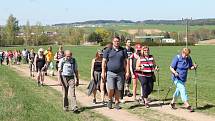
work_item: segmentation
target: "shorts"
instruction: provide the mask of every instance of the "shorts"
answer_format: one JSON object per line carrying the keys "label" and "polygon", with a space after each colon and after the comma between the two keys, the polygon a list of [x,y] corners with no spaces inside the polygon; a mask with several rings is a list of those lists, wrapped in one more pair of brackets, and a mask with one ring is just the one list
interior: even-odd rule
{"label": "shorts", "polygon": [[107,81],[106,86],[107,84],[107,89],[111,90],[114,89],[118,90],[122,90],[124,85],[124,75],[125,77],[124,72],[116,73],[115,73],[108,71],[107,74]]}

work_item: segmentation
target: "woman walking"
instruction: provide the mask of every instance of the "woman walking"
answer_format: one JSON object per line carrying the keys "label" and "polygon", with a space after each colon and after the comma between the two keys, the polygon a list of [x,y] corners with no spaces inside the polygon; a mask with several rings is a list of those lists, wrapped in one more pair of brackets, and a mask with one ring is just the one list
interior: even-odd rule
{"label": "woman walking", "polygon": [[156,65],[155,60],[153,56],[154,55],[150,55],[150,51],[148,46],[144,46],[141,51],[141,55],[140,58],[138,58],[136,65],[136,69],[139,73],[138,74],[138,78],[140,81],[142,88],[142,98],[144,101],[144,103],[146,107],[147,108],[151,107],[149,105],[148,97],[151,93],[153,90],[153,88],[154,84],[153,84],[155,80],[153,79],[154,73],[155,70],[159,70],[158,69]]}
{"label": "woman walking", "polygon": [[191,112],[195,111],[193,110],[188,102],[188,97],[187,92],[185,86],[185,82],[186,84],[188,69],[193,70],[197,68],[197,65],[195,64],[193,64],[192,59],[189,55],[190,55],[191,51],[189,48],[183,48],[180,55],[176,55],[172,61],[171,66],[170,64],[170,69],[172,73],[172,79],[175,85],[176,85],[176,89],[174,95],[173,93],[173,98],[170,104],[170,105],[172,109],[176,109],[176,101],[178,96],[181,95],[181,98],[184,103],[185,108],[189,110]]}
{"label": "woman walking", "polygon": [[37,78],[38,86],[42,85],[43,87],[44,79],[44,74],[46,70],[47,66],[46,65],[46,59],[44,53],[44,49],[42,48],[41,47],[38,51],[38,53],[35,57],[35,62],[34,60],[35,63],[37,75]]}
{"label": "woman walking", "polygon": [[102,51],[98,51],[96,54],[96,57],[92,60],[91,69],[91,80],[94,81],[95,87],[93,91],[93,97],[94,95],[93,102],[94,103],[96,104],[96,94],[97,90],[101,91],[101,96],[103,104],[104,102],[104,87],[100,85],[102,84],[100,83],[103,83],[101,80],[102,64],[102,58],[103,54]]}

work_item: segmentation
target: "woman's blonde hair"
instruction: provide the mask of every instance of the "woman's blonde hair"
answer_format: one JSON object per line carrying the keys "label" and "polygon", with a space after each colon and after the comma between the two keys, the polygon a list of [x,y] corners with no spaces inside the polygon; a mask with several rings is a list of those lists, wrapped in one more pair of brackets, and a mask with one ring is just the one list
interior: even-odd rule
{"label": "woman's blonde hair", "polygon": [[191,52],[192,51],[188,48],[183,48],[182,51],[182,53],[186,54],[184,55],[189,55]]}

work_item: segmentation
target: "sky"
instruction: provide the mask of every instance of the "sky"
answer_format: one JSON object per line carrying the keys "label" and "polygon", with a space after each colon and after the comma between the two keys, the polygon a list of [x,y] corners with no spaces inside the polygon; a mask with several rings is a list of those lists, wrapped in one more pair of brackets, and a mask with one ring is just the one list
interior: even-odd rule
{"label": "sky", "polygon": [[0,0],[0,25],[5,25],[9,15],[12,14],[19,20],[19,24],[24,25],[28,20],[31,25],[35,24],[39,22],[45,25],[50,25],[59,23],[63,23],[80,22],[90,20],[126,20],[139,21],[151,19],[158,20],[164,19],[171,20],[179,19],[184,18],[191,18],[195,19],[204,18],[215,18],[215,0]]}

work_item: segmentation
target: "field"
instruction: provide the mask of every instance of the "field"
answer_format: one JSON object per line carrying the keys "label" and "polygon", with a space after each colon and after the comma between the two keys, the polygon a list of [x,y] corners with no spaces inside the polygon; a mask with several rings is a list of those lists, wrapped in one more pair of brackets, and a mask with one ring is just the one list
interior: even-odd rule
{"label": "field", "polygon": [[[66,117],[65,119],[73,119],[73,116],[62,113],[60,106],[60,102],[59,94],[49,88],[38,90],[36,87],[32,86],[28,79],[24,79],[15,74],[12,74],[11,70],[8,70],[8,68],[3,67],[6,71],[4,75],[0,80],[1,89],[0,87],[1,94],[4,94],[5,90],[13,90],[15,96],[11,98],[8,98],[2,95],[1,96],[1,104],[5,104],[1,106],[1,117],[3,116],[5,120],[10,120],[4,117],[12,116],[14,114],[19,115],[14,112],[9,112],[14,108],[18,108],[15,106],[21,106],[16,110],[22,110],[23,112],[21,118],[32,118],[34,117],[29,115],[38,113],[37,114],[43,117],[48,117],[52,120],[52,116],[62,115]],[[198,107],[199,107],[196,111],[211,115],[215,115],[215,96],[213,93],[215,90],[215,85],[214,81],[215,75],[215,66],[214,64],[215,60],[214,55],[215,51],[215,46],[193,46],[189,48],[193,49],[192,50],[191,54],[193,61],[197,63],[199,67],[197,71],[198,95]],[[160,98],[163,99],[171,83],[170,75],[169,66],[173,57],[179,52],[182,47],[151,47],[151,52],[155,57],[158,64],[160,68],[160,88],[162,89],[161,93]],[[86,80],[90,80],[90,69],[91,59],[95,56],[96,50],[103,47],[95,46],[66,46],[65,49],[69,49],[73,51],[73,55],[77,60],[81,79]],[[193,106],[195,105],[195,94],[194,75],[194,71],[190,71],[188,77],[187,88],[189,96],[190,101]],[[127,105],[123,105],[123,107],[131,112],[142,116],[142,115],[148,111],[137,107],[135,110],[130,110]],[[44,115],[41,111],[43,109],[41,104],[47,104],[46,102],[50,102],[48,105],[49,108],[45,112],[56,112],[57,115],[51,115],[55,113],[48,113],[49,116]],[[159,99],[157,91],[154,91],[150,98]],[[26,102],[21,95],[26,94],[26,91],[31,93],[27,93],[28,97]],[[167,99],[171,99],[174,89],[174,87],[169,94]],[[86,111],[86,116],[89,116],[90,111]],[[57,52],[57,47],[54,47],[54,52]],[[156,82],[154,90],[158,89]],[[29,86],[22,86],[25,82]],[[45,98],[49,94],[51,94],[50,98]],[[36,97],[39,100],[31,100]],[[6,109],[6,105],[11,107],[8,109]],[[33,109],[35,110],[32,112],[27,112]],[[77,118],[81,120],[81,117],[77,116]],[[93,116],[97,114],[93,114],[92,118],[96,118]],[[48,46],[44,46],[45,50]],[[24,47],[19,47],[20,50]],[[9,49],[16,49],[14,48],[6,48]],[[19,117],[14,117],[15,120]],[[1,68],[1,75],[3,72]],[[47,91],[49,93],[43,93]],[[57,99],[59,101],[53,101]],[[178,102],[181,103],[180,99]],[[30,46],[26,48],[31,48]],[[36,117],[39,119],[41,117]],[[18,96],[15,94],[18,93]],[[34,95],[30,94],[34,93]],[[47,100],[40,100],[45,99]],[[34,108],[37,107],[37,109]]]}
{"label": "field", "polygon": [[49,87],[39,88],[37,87],[36,83],[33,82],[32,79],[20,76],[14,71],[5,66],[1,66],[0,73],[0,108],[0,120],[3,121],[44,121],[42,120],[49,121],[64,121],[62,120],[69,121],[82,121],[86,119],[87,118],[93,121],[110,120],[93,112],[87,109],[79,115],[74,114],[70,113],[65,113],[62,109],[61,94],[55,90]]}

